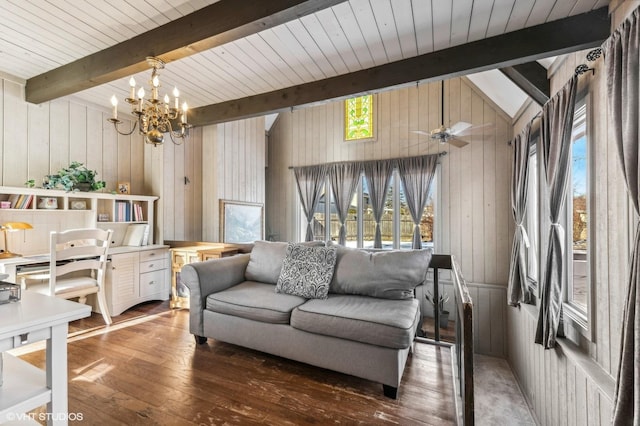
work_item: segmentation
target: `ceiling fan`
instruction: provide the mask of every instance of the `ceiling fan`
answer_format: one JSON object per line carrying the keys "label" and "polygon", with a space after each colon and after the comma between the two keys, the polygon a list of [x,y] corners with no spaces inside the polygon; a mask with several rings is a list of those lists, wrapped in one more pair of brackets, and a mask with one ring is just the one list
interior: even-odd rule
{"label": "ceiling fan", "polygon": [[[464,147],[470,143],[461,137],[473,135],[477,130],[494,125],[492,123],[488,123],[481,125],[474,126],[473,124],[461,121],[456,123],[452,127],[447,127],[443,124],[439,127],[430,131],[416,130],[412,131],[412,133],[429,136],[432,139],[442,144],[447,143],[459,148]],[[444,79],[441,82],[441,119],[444,123]]]}

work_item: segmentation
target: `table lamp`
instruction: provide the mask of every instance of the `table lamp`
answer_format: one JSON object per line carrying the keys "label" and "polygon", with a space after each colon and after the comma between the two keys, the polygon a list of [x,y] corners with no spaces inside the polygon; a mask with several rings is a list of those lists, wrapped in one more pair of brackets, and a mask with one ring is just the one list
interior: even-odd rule
{"label": "table lamp", "polygon": [[4,252],[0,252],[0,259],[12,258],[13,257],[19,257],[22,255],[20,254],[13,253],[8,249],[7,232],[12,231],[32,229],[34,228],[29,223],[23,222],[8,222],[1,225],[0,229],[4,234]]}

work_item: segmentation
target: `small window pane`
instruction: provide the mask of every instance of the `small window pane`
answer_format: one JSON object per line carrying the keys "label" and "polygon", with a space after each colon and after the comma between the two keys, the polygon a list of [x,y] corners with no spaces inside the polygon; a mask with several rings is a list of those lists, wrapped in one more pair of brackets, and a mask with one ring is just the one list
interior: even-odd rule
{"label": "small window pane", "polygon": [[571,209],[569,213],[571,226],[570,230],[571,234],[572,268],[573,273],[570,279],[569,299],[577,307],[586,312],[587,308],[588,288],[588,235],[588,200],[589,196],[588,187],[588,152],[586,126],[586,104],[583,99],[576,107],[573,130],[573,138],[571,158],[571,183],[572,190],[570,203]]}
{"label": "small window pane", "polygon": [[[314,240],[325,240],[325,228],[326,222],[325,218],[326,214],[325,212],[327,199],[327,195],[331,195],[326,193],[323,186],[322,194],[319,201],[314,213],[312,225],[313,225],[313,230]],[[303,232],[303,236],[306,235],[306,224]],[[331,202],[331,199],[328,200]]]}
{"label": "small window pane", "polygon": [[538,226],[539,222],[538,217],[538,183],[537,154],[535,151],[529,158],[529,171],[528,190],[527,207],[524,221],[527,234],[530,243],[527,249],[527,275],[529,280],[533,283],[537,283],[538,279],[538,260],[537,256],[538,252]]}

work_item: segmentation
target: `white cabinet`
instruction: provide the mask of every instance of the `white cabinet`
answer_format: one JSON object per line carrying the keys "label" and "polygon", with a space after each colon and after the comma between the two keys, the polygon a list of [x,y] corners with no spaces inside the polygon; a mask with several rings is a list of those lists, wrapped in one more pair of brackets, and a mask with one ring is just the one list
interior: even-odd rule
{"label": "white cabinet", "polygon": [[105,284],[105,293],[110,315],[117,316],[127,309],[142,302],[152,300],[168,300],[170,292],[169,285],[169,274],[168,261],[169,251],[167,246],[151,246],[147,248],[120,247],[111,251],[110,262],[107,268]]}

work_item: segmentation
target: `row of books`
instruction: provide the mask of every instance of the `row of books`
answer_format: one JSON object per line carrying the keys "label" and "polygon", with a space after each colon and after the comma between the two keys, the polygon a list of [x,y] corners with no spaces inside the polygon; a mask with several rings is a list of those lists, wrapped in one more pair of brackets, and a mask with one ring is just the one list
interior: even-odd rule
{"label": "row of books", "polygon": [[13,194],[9,196],[9,201],[11,204],[11,208],[16,209],[26,209],[30,208],[33,202],[34,198],[34,194]]}
{"label": "row of books", "polygon": [[131,204],[127,201],[116,200],[115,205],[115,212],[114,221],[118,222],[129,221],[144,221],[144,218],[142,206],[139,204]]}

